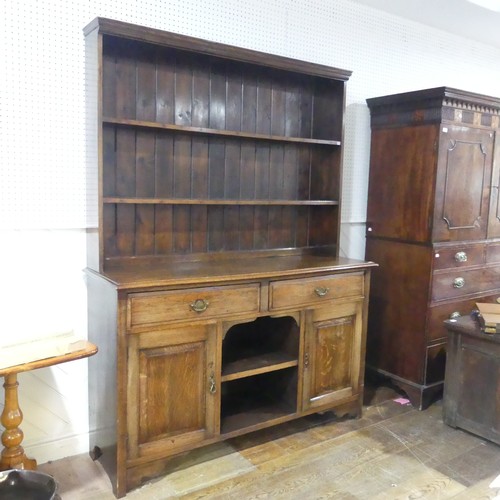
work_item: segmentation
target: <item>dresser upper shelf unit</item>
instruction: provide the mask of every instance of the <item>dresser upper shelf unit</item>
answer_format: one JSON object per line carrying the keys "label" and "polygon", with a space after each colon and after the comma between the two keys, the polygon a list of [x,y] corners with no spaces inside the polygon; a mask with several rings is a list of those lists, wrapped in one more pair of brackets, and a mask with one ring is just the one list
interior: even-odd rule
{"label": "dresser upper shelf unit", "polygon": [[89,106],[88,159],[92,186],[99,185],[99,227],[90,267],[103,272],[110,261],[141,257],[158,258],[180,255],[193,258],[206,253],[218,255],[228,252],[281,252],[286,249],[299,253],[318,247],[329,248],[332,256],[338,256],[340,232],[343,118],[345,106],[345,83],[352,72],[322,65],[196,39],[162,31],[99,18],[85,29],[87,44],[87,91]]}

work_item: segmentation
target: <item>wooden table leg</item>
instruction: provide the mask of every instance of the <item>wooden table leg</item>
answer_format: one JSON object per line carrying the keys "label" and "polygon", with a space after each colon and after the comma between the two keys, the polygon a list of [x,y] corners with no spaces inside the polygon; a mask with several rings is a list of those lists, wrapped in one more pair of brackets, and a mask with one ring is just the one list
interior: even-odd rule
{"label": "wooden table leg", "polygon": [[17,469],[35,470],[37,466],[36,460],[27,458],[21,445],[23,438],[23,433],[19,426],[23,419],[23,415],[18,403],[18,390],[17,373],[4,375],[5,404],[0,420],[5,430],[2,434],[1,439],[4,448],[1,453],[0,466],[0,470]]}

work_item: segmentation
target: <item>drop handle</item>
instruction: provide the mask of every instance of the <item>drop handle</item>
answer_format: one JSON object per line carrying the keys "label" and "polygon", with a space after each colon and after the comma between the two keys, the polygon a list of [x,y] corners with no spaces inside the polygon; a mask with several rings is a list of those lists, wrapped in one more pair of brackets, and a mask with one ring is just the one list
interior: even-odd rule
{"label": "drop handle", "polygon": [[216,392],[216,385],[214,373],[211,373],[210,377],[209,378],[209,390],[210,394],[215,394]]}
{"label": "drop handle", "polygon": [[204,299],[197,299],[192,303],[190,305],[191,310],[192,310],[197,313],[201,313],[207,310],[208,306],[209,306],[209,302]]}
{"label": "drop handle", "polygon": [[453,287],[456,288],[460,288],[464,287],[465,283],[465,279],[462,277],[458,277],[453,280]]}
{"label": "drop handle", "polygon": [[318,287],[314,289],[317,296],[322,297],[326,296],[328,293],[330,288]]}

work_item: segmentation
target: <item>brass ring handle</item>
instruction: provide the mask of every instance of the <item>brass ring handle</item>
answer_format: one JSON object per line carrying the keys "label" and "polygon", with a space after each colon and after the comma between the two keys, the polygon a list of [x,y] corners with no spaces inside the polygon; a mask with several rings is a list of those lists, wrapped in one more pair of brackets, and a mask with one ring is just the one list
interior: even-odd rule
{"label": "brass ring handle", "polygon": [[207,310],[208,306],[209,306],[209,302],[204,299],[196,299],[192,304],[191,302],[190,307],[194,312],[201,313]]}
{"label": "brass ring handle", "polygon": [[467,253],[463,251],[460,251],[455,254],[455,260],[458,262],[465,262],[468,260]]}
{"label": "brass ring handle", "polygon": [[449,319],[456,319],[460,317],[461,317],[461,315],[459,311],[455,311],[450,314]]}
{"label": "brass ring handle", "polygon": [[460,288],[464,287],[465,283],[465,279],[462,277],[458,277],[453,280],[453,287],[456,288]]}
{"label": "brass ring handle", "polygon": [[329,288],[320,287],[316,287],[318,288],[315,288],[315,293],[320,297],[326,296],[329,291]]}

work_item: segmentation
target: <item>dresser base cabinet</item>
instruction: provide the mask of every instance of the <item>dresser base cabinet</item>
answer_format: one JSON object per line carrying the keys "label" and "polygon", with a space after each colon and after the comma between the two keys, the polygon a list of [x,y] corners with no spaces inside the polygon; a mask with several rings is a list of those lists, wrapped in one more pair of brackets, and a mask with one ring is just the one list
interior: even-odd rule
{"label": "dresser base cabinet", "polygon": [[443,412],[443,419],[445,423],[453,427],[458,427],[500,445],[500,335],[496,334],[490,335],[481,332],[476,320],[469,317],[465,317],[454,321],[446,321],[448,332],[448,356],[446,370]]}
{"label": "dresser base cabinet", "polygon": [[159,266],[152,284],[139,268],[135,275],[129,268],[101,273],[87,270],[91,340],[101,345],[101,355],[89,365],[89,385],[91,421],[96,432],[92,433],[91,448],[110,475],[115,494],[120,497],[146,480],[164,472],[174,457],[198,447],[285,422],[316,412],[333,411],[340,415],[360,416],[362,407],[367,307],[372,264],[353,260],[319,257],[301,258],[301,268],[286,267],[298,259],[281,257],[277,266],[276,258],[264,259],[259,271],[250,279],[242,270],[233,276],[215,277],[214,270],[220,263],[197,264],[203,270],[196,279],[175,281]]}

